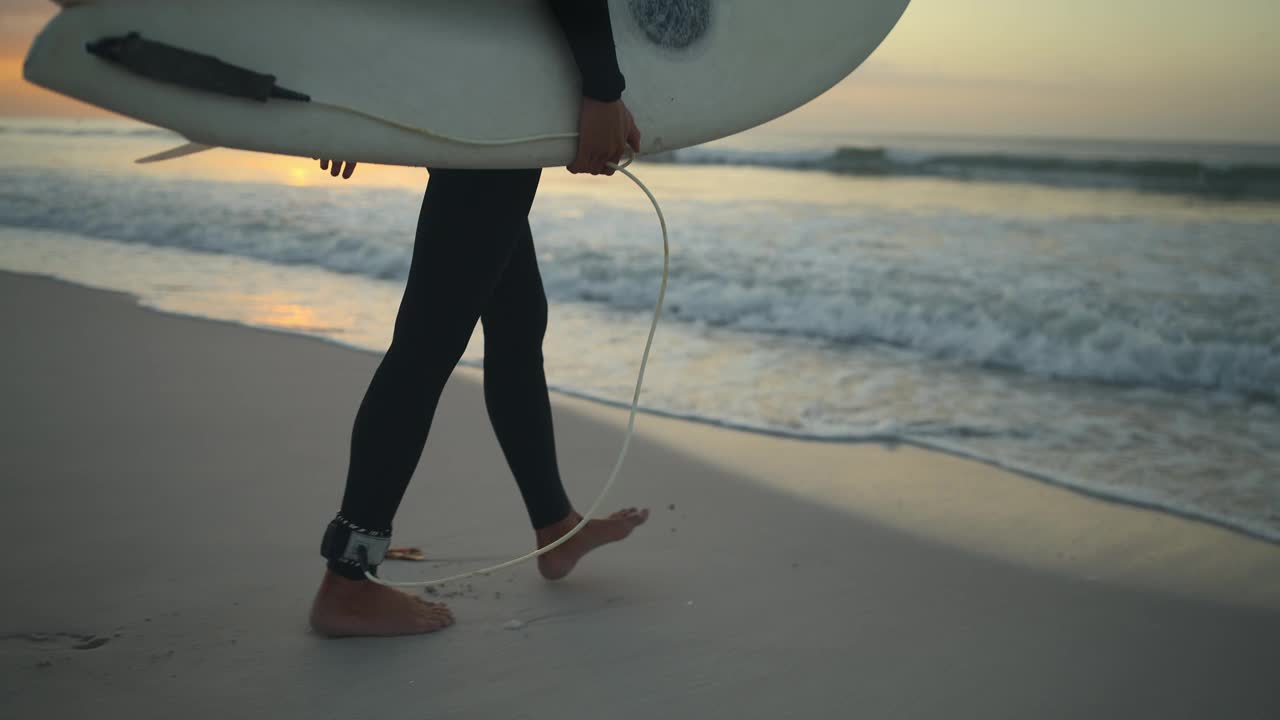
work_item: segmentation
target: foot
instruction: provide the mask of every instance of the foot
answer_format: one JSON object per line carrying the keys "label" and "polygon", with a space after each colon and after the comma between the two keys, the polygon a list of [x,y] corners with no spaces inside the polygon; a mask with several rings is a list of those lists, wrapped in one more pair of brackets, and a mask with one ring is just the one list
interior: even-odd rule
{"label": "foot", "polygon": [[[592,519],[576,534],[565,543],[537,558],[540,573],[548,580],[557,580],[566,576],[583,556],[600,546],[626,538],[637,527],[645,522],[649,515],[648,509],[627,508],[614,513],[605,519]],[[571,512],[569,516],[554,525],[536,531],[538,548],[543,548],[566,534],[583,519],[577,512]]]}
{"label": "foot", "polygon": [[445,604],[428,602],[416,596],[366,580],[351,580],[327,571],[315,598],[310,615],[311,626],[317,633],[329,637],[406,635],[433,632],[453,624],[454,618]]}

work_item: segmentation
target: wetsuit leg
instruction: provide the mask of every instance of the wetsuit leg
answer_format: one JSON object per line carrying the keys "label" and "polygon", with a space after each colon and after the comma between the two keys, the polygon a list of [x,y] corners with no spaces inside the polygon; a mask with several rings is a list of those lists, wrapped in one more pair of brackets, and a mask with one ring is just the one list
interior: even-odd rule
{"label": "wetsuit leg", "polygon": [[564,519],[572,510],[558,472],[551,410],[544,371],[542,344],[547,324],[547,300],[540,276],[531,232],[526,221],[506,268],[481,317],[484,333],[484,393],[488,414],[498,440],[521,493],[533,527],[540,530]]}
{"label": "wetsuit leg", "polygon": [[[540,177],[540,170],[437,170],[431,172],[421,209],[409,275],[395,323],[393,339],[373,377],[357,413],[353,427],[349,471],[339,519],[370,533],[389,533],[394,516],[421,455],[440,394],[465,348],[482,311],[487,307],[518,242],[527,236],[527,219]],[[357,567],[331,560],[328,567],[350,577],[361,577]]]}

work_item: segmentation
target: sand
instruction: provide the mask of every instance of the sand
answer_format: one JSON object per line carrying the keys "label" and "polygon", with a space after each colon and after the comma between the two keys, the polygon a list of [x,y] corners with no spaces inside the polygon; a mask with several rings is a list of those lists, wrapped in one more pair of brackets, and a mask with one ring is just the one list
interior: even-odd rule
{"label": "sand", "polygon": [[[379,357],[315,339],[142,310],[131,297],[0,272],[0,515],[7,537],[0,602],[0,718],[1113,718],[1280,718],[1280,547],[1194,521],[1090,498],[959,458],[907,447],[811,443],[750,434],[645,415],[618,487],[605,507],[648,506],[654,515],[630,540],[592,554],[564,582],[543,582],[531,564],[441,589],[459,620],[443,633],[413,638],[326,640],[308,631],[305,614],[323,567],[317,543],[341,496],[352,417]],[[478,372],[462,369],[448,386],[417,476],[397,517],[395,544],[421,546],[431,563],[388,563],[383,576],[408,579],[451,573],[525,553],[534,539],[484,412]],[[554,398],[561,468],[579,509],[588,507],[613,464],[626,413],[558,395]]]}

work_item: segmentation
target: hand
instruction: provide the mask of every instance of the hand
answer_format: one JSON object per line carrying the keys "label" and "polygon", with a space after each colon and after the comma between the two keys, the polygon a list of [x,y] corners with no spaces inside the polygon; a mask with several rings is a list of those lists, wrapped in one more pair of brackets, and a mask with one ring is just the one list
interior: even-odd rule
{"label": "hand", "polygon": [[628,145],[638,154],[640,147],[640,134],[629,111],[621,100],[610,102],[603,102],[584,97],[581,108],[579,126],[579,144],[577,157],[566,167],[572,174],[583,173],[611,175],[616,171],[606,166],[607,162],[619,163]]}
{"label": "hand", "polygon": [[[349,179],[353,173],[357,163],[348,161],[332,161],[332,168],[330,173],[333,177],[337,177],[341,174],[343,179]],[[319,159],[321,170],[329,170],[331,162],[329,159]]]}

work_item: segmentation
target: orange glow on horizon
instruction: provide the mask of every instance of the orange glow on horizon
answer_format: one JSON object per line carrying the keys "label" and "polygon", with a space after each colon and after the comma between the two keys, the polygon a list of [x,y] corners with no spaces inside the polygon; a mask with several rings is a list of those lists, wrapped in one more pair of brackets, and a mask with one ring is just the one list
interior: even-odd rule
{"label": "orange glow on horizon", "polygon": [[113,114],[90,105],[60,95],[30,83],[22,77],[23,56],[0,56],[0,115],[38,117],[43,116],[68,117],[113,117]]}

